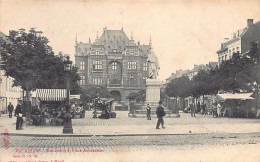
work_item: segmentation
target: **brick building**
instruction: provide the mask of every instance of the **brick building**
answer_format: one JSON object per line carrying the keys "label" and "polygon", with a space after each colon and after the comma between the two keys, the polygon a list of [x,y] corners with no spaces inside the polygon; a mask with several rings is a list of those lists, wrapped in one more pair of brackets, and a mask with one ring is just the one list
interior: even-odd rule
{"label": "brick building", "polygon": [[141,45],[140,42],[135,42],[132,35],[130,39],[129,39],[123,30],[109,30],[106,28],[103,29],[103,34],[99,37],[97,32],[97,36],[93,44],[89,38],[89,43],[76,42],[75,49],[75,64],[79,67],[80,83],[79,81],[80,86],[85,87],[89,85],[103,86],[107,87],[109,91],[113,96],[119,100],[126,101],[125,97],[132,92],[137,92],[145,88],[146,79],[149,74],[148,70],[149,68],[148,59],[148,55],[154,55],[152,48],[151,39],[149,45]]}

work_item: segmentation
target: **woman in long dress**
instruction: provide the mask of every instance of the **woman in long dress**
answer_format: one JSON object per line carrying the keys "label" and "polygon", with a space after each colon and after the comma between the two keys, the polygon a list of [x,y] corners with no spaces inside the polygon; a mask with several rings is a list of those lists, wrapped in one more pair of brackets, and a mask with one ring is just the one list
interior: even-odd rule
{"label": "woman in long dress", "polygon": [[222,107],[220,103],[218,103],[217,107],[217,111],[218,117],[221,117],[221,109]]}

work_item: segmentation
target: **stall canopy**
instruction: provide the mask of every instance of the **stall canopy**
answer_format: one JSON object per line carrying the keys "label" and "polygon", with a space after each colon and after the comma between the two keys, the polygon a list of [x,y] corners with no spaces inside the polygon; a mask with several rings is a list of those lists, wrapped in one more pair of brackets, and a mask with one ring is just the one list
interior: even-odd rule
{"label": "stall canopy", "polygon": [[245,100],[251,100],[255,98],[251,97],[252,93],[237,93],[233,94],[231,93],[227,93],[225,94],[217,94],[217,99],[221,101],[224,101],[228,99],[232,99]]}
{"label": "stall canopy", "polygon": [[66,99],[67,94],[67,90],[65,89],[36,89],[36,97],[39,98],[40,101],[65,101]]}

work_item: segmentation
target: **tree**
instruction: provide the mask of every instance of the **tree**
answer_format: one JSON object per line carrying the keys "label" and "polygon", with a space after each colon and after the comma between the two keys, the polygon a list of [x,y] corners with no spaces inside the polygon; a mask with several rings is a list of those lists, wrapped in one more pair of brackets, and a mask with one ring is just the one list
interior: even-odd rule
{"label": "tree", "polygon": [[89,102],[92,102],[93,99],[97,97],[104,98],[111,98],[112,96],[107,89],[108,88],[106,88],[102,86],[96,86],[88,85],[88,87],[87,88],[83,88],[82,91],[80,98],[83,103],[85,104]]}
{"label": "tree", "polygon": [[137,92],[132,92],[128,94],[130,95],[126,96],[126,99],[130,101],[141,102],[145,102],[146,96],[146,90],[141,90]]}
{"label": "tree", "polygon": [[220,88],[224,91],[231,91],[234,93],[242,91],[248,91],[252,90],[252,86],[249,84],[251,81],[248,70],[246,67],[250,66],[250,59],[246,57],[242,57],[239,53],[234,53],[232,58],[228,60],[223,62],[220,66],[218,70],[218,75],[220,83]]}
{"label": "tree", "polygon": [[[176,102],[177,101],[177,97],[179,97],[185,99],[183,98],[190,96],[191,92],[191,83],[190,79],[186,76],[183,76],[179,78],[174,78],[171,82],[167,84],[165,91],[165,94],[169,96],[169,97],[173,97],[176,98]],[[177,102],[175,103],[177,104]]]}
{"label": "tree", "polygon": [[[33,28],[31,28],[28,33],[23,29],[19,29],[18,31],[12,30],[9,32],[8,41],[4,40],[1,41],[1,47],[0,51],[2,60],[1,69],[5,71],[6,76],[14,77],[14,86],[21,86],[22,89],[26,91],[26,104],[28,104],[29,92],[38,88],[66,88],[66,81],[67,76],[64,72],[64,64],[61,58],[55,55],[51,48],[48,44],[49,42],[47,38],[43,36],[41,31],[37,31]],[[79,78],[77,72],[77,68],[73,68],[73,70],[71,73],[71,84],[73,88]],[[30,113],[30,109],[28,105],[26,105],[26,110]]]}

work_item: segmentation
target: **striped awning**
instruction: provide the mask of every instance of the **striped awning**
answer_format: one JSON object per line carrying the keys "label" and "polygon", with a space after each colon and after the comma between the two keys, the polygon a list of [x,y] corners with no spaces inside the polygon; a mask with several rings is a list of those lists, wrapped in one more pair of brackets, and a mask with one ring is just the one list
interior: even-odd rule
{"label": "striped awning", "polygon": [[36,97],[39,98],[40,101],[62,101],[66,100],[67,94],[67,90],[65,89],[36,89]]}

